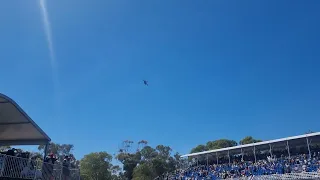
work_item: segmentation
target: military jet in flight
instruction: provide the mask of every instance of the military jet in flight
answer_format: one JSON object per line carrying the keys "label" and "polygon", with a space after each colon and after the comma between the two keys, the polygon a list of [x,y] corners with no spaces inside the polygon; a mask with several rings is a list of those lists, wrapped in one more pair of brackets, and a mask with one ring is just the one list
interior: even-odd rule
{"label": "military jet in flight", "polygon": [[144,85],[148,86],[148,81],[144,80],[143,79]]}

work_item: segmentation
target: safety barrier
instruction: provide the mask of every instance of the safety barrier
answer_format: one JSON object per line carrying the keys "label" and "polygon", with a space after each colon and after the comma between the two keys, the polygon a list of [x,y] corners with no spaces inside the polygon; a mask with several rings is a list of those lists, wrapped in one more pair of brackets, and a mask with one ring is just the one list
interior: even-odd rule
{"label": "safety barrier", "polygon": [[280,174],[266,175],[258,176],[254,176],[250,178],[253,180],[285,180],[302,179],[310,180],[313,179],[320,179],[320,173],[312,172],[302,172],[300,173],[296,173]]}
{"label": "safety barrier", "polygon": [[80,173],[79,169],[71,169],[64,167],[58,162],[54,164],[28,159],[5,155],[0,154],[0,178],[12,178],[42,180],[80,180]]}
{"label": "safety barrier", "polygon": [[[231,180],[303,180],[301,179],[308,180],[315,180],[315,179],[319,180],[320,178],[320,173],[314,172],[299,172],[301,173],[296,173],[278,174],[267,175],[255,176],[250,176],[246,177],[236,178],[228,179]],[[171,180],[175,179],[175,177],[174,175],[170,176],[168,173],[166,176],[162,177],[158,177],[153,180],[167,180],[167,178],[168,177],[169,177],[168,179]],[[206,180],[206,178],[204,178],[200,180]],[[218,177],[217,179],[219,179]]]}

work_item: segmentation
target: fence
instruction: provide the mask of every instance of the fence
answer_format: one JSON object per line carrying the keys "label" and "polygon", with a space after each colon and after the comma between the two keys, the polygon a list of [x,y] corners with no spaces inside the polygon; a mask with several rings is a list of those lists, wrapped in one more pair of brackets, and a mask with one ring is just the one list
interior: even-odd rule
{"label": "fence", "polygon": [[0,154],[0,179],[5,178],[23,179],[46,180],[80,180],[80,173],[79,169],[71,169],[64,167],[59,163],[52,164],[28,159],[5,155]]}
{"label": "fence", "polygon": [[268,175],[256,176],[250,177],[247,179],[256,180],[285,180],[302,179],[311,180],[316,179],[320,179],[320,173],[312,172],[303,172],[301,173],[297,173],[279,174]]}
{"label": "fence", "polygon": [[[319,180],[320,178],[320,173],[314,172],[302,172],[298,173],[294,173],[280,174],[264,175],[258,176],[253,176],[237,178],[227,179],[230,180],[302,180],[300,179],[309,180],[315,180],[315,179]],[[167,180],[167,176],[165,177],[158,177],[153,180]],[[175,179],[175,177],[173,174],[170,178],[170,175],[168,179],[171,180]],[[207,180],[207,178],[200,178],[200,180]],[[217,179],[221,179],[219,178],[214,178]],[[189,180],[188,177],[187,179]]]}

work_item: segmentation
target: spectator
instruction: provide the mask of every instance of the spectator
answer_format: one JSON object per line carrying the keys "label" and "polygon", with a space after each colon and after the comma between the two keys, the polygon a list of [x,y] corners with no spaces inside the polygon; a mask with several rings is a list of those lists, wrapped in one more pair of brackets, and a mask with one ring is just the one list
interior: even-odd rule
{"label": "spectator", "polygon": [[42,175],[46,178],[44,179],[48,179],[50,180],[54,179],[53,175],[53,171],[54,165],[57,160],[57,157],[56,159],[53,153],[50,153],[44,160],[44,162],[42,168]]}
{"label": "spectator", "polygon": [[69,171],[70,162],[70,158],[69,156],[65,156],[63,162],[63,175],[64,179],[63,177],[64,180],[68,180],[70,175],[70,169]]}

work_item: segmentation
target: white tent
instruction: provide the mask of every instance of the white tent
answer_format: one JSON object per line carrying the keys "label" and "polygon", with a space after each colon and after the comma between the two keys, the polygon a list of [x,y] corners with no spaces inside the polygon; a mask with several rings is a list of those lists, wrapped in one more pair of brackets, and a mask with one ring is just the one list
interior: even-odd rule
{"label": "white tent", "polygon": [[44,145],[48,144],[51,140],[41,128],[25,113],[19,105],[10,98],[5,95],[0,93],[0,145]]}

